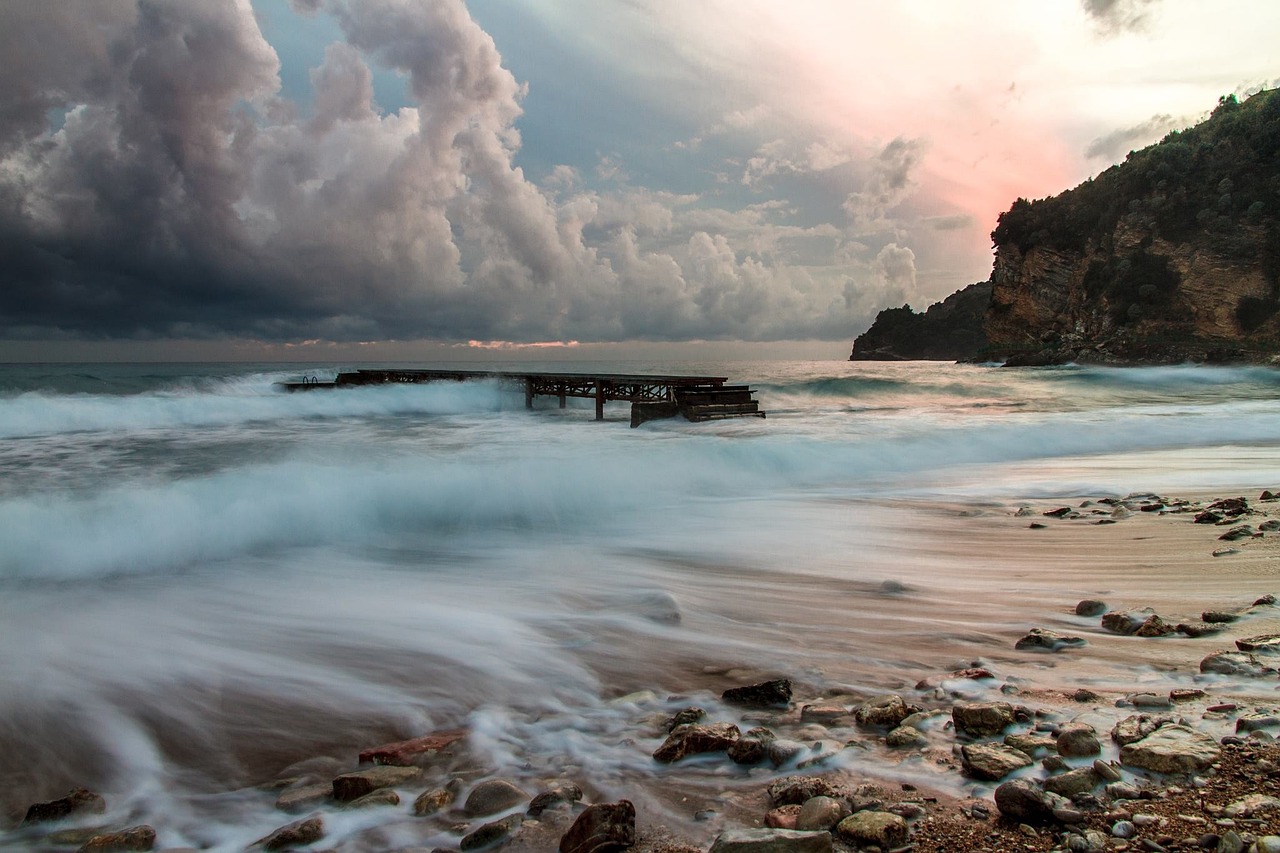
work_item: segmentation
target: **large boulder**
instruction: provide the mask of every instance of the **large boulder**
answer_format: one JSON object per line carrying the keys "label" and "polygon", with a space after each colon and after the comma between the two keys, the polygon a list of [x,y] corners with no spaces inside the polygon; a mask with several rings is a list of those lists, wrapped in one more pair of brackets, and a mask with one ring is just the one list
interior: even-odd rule
{"label": "large boulder", "polygon": [[480,783],[470,792],[463,806],[464,813],[469,817],[481,817],[498,813],[528,802],[529,794],[508,780],[500,779],[491,779]]}
{"label": "large boulder", "polygon": [[636,812],[633,804],[627,800],[621,800],[615,803],[599,804],[590,806],[582,812],[562,838],[559,845],[559,853],[610,853],[634,846],[636,842]]}
{"label": "large boulder", "polygon": [[1022,778],[1003,783],[995,789],[994,798],[997,807],[1003,816],[1016,823],[1037,824],[1049,824],[1055,822],[1053,802],[1043,788],[1033,780]]}
{"label": "large boulder", "polygon": [[1120,759],[1123,764],[1160,773],[1191,773],[1205,769],[1218,760],[1221,751],[1217,742],[1209,735],[1181,724],[1170,724],[1161,727],[1143,739],[1127,744],[1121,748]]}

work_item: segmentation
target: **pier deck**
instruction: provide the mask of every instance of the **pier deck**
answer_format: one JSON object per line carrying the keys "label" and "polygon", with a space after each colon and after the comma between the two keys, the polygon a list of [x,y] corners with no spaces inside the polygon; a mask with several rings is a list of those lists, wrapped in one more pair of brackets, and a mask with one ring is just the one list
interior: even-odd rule
{"label": "pier deck", "polygon": [[523,389],[527,408],[532,408],[535,396],[555,396],[563,409],[568,397],[594,399],[596,420],[603,420],[606,401],[627,401],[632,403],[632,427],[648,420],[682,415],[692,421],[751,416],[764,417],[748,385],[726,386],[727,377],[617,374],[595,374],[417,369],[361,369],[340,374],[330,383],[309,377],[300,381],[279,383],[284,389],[291,392],[390,384],[417,384],[431,382],[493,380]]}

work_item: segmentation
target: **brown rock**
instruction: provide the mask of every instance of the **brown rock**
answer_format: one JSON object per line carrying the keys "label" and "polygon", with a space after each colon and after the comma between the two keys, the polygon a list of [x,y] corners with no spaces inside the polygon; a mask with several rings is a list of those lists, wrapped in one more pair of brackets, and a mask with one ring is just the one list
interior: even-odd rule
{"label": "brown rock", "polygon": [[795,830],[799,814],[803,806],[799,804],[791,804],[778,807],[771,810],[765,815],[765,823],[766,827],[778,829]]}
{"label": "brown rock", "polygon": [[1153,614],[1145,619],[1137,628],[1134,632],[1135,635],[1141,637],[1155,637],[1166,636],[1175,632],[1175,628],[1167,623],[1157,615]]}
{"label": "brown rock", "polygon": [[314,843],[324,837],[324,828],[323,819],[319,816],[315,816],[289,824],[276,830],[269,835],[254,843],[253,847],[259,847],[268,851],[284,850],[293,847],[303,846]]}
{"label": "brown rock", "polygon": [[1008,703],[998,702],[996,703],[957,703],[952,709],[952,716],[957,732],[973,737],[986,737],[998,734],[1015,721],[1012,706]]}
{"label": "brown rock", "polygon": [[78,853],[126,853],[126,851],[149,851],[153,849],[156,841],[156,831],[150,825],[140,825],[125,830],[95,836],[80,847]]}
{"label": "brown rock", "polygon": [[1236,640],[1235,644],[1240,651],[1245,652],[1264,654],[1280,654],[1280,634],[1265,634]]}
{"label": "brown rock", "polygon": [[562,805],[570,805],[580,801],[583,796],[583,791],[577,784],[565,783],[540,793],[533,798],[526,813],[530,817],[537,818],[545,811],[551,808]]}
{"label": "brown rock", "polygon": [[903,846],[907,841],[909,830],[907,823],[902,817],[888,812],[874,811],[861,811],[841,820],[835,831],[841,838],[861,846],[877,845],[881,850],[892,850]]}
{"label": "brown rock", "polygon": [[278,796],[274,806],[279,810],[289,812],[300,812],[310,810],[331,798],[333,794],[333,788],[332,783],[318,783],[313,785],[308,785],[287,789]]}
{"label": "brown rock", "polygon": [[659,762],[672,763],[689,755],[706,753],[727,751],[741,736],[738,726],[725,722],[706,725],[694,724],[680,726],[673,730],[662,745],[653,754],[653,758]]}
{"label": "brown rock", "polygon": [[419,738],[391,743],[365,750],[359,754],[359,763],[364,764],[370,763],[378,765],[410,766],[444,749],[467,735],[467,730],[450,730],[430,734]]}
{"label": "brown rock", "polygon": [[788,776],[774,781],[765,790],[773,806],[800,805],[815,796],[834,796],[838,793],[826,780],[819,777],[797,776]]}
{"label": "brown rock", "polygon": [[463,807],[465,814],[470,817],[478,817],[490,815],[512,808],[529,801],[529,795],[523,790],[510,781],[502,779],[493,779],[482,782],[475,786],[469,794]]}
{"label": "brown rock", "polygon": [[368,769],[342,775],[334,779],[332,783],[333,797],[340,802],[351,802],[377,789],[406,784],[421,777],[422,769],[415,767],[376,766]]}
{"label": "brown rock", "polygon": [[963,772],[972,778],[996,781],[1003,778],[1014,771],[1032,765],[1032,759],[1019,750],[1000,744],[965,744],[961,748]]}
{"label": "brown rock", "polygon": [[75,815],[84,814],[103,814],[106,808],[105,800],[98,794],[86,788],[75,788],[62,798],[48,802],[34,804],[29,807],[23,820],[23,824],[34,824],[59,820]]}
{"label": "brown rock", "polygon": [[445,788],[437,788],[422,793],[414,800],[413,810],[416,815],[423,816],[434,814],[451,805],[455,800],[455,793]]}
{"label": "brown rock", "polygon": [[784,707],[789,705],[792,695],[792,685],[789,679],[777,679],[743,687],[733,688],[724,691],[721,698],[726,703],[747,707],[760,708]]}
{"label": "brown rock", "polygon": [[854,713],[857,724],[866,727],[874,727],[893,728],[900,724],[909,714],[910,710],[902,697],[896,694],[889,694],[868,701],[859,706]]}
{"label": "brown rock", "polygon": [[562,838],[559,847],[560,853],[609,853],[626,849],[634,845],[636,841],[636,812],[633,804],[627,800],[621,800],[616,803],[592,805],[582,812]]}
{"label": "brown rock", "polygon": [[1219,745],[1211,736],[1179,724],[1170,724],[1162,727],[1141,740],[1127,744],[1121,748],[1120,759],[1123,764],[1162,773],[1189,773],[1205,769],[1216,761],[1221,751]]}

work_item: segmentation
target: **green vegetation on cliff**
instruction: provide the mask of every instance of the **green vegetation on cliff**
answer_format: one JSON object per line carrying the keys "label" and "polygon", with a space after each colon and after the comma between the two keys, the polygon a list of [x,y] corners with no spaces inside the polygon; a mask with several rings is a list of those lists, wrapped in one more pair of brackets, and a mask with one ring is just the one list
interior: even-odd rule
{"label": "green vegetation on cliff", "polygon": [[[1240,102],[1233,96],[1223,97],[1208,119],[1188,130],[1171,132],[1161,142],[1130,153],[1125,162],[1058,196],[1034,201],[1019,198],[999,219],[991,238],[999,250],[1015,249],[1021,258],[1038,248],[1089,259],[1083,282],[1087,299],[1104,302],[1111,322],[1120,327],[1140,320],[1175,321],[1187,306],[1176,297],[1181,278],[1167,258],[1150,251],[1153,242],[1194,245],[1235,263],[1262,270],[1271,292],[1240,297],[1233,309],[1241,332],[1253,333],[1280,310],[1280,90],[1269,90]],[[1142,235],[1137,246],[1112,245],[1120,228]]]}

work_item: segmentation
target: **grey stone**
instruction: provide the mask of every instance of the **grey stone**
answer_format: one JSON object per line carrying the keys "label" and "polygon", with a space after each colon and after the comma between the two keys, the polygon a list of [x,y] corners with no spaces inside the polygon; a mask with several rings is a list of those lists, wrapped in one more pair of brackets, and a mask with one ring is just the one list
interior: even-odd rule
{"label": "grey stone", "polygon": [[407,784],[421,778],[423,770],[417,767],[403,767],[386,765],[373,767],[339,776],[332,781],[333,798],[341,802],[350,802],[381,788]]}
{"label": "grey stone", "polygon": [[1140,740],[1155,732],[1159,727],[1173,721],[1168,717],[1153,717],[1149,715],[1144,714],[1129,716],[1117,722],[1111,732],[1111,739],[1120,746]]}
{"label": "grey stone", "polygon": [[1133,822],[1126,820],[1119,820],[1111,828],[1111,833],[1114,837],[1126,839],[1131,838],[1136,834],[1137,829]]}
{"label": "grey stone", "polygon": [[1066,727],[1061,731],[1056,742],[1056,748],[1059,754],[1066,757],[1085,757],[1099,754],[1101,750],[1101,745],[1093,728],[1083,724],[1074,724]]}
{"label": "grey stone", "polygon": [[907,717],[910,711],[902,697],[896,694],[889,694],[868,701],[859,706],[854,712],[856,721],[860,726],[871,727],[895,728]]}
{"label": "grey stone", "polygon": [[722,752],[728,750],[740,737],[738,726],[725,722],[706,725],[702,724],[681,725],[673,729],[666,740],[653,754],[653,759],[665,763],[672,763],[689,755],[713,752]]}
{"label": "grey stone", "polygon": [[1273,714],[1261,713],[1242,715],[1236,722],[1236,732],[1252,732],[1272,727],[1280,726],[1280,718]]}
{"label": "grey stone", "polygon": [[995,788],[994,799],[997,807],[1003,816],[1015,822],[1035,825],[1052,823],[1056,820],[1053,815],[1054,804],[1047,798],[1046,793],[1037,783],[1028,779],[1015,779],[1004,783]]}
{"label": "grey stone", "polygon": [[726,830],[717,837],[711,847],[709,853],[832,853],[833,848],[832,835],[828,832],[804,832],[782,829],[749,829],[745,830]]}
{"label": "grey stone", "polygon": [[1246,652],[1217,651],[1207,656],[1200,662],[1199,668],[1202,673],[1207,673],[1254,677],[1261,677],[1274,674],[1275,670],[1266,666],[1255,656]]}
{"label": "grey stone", "polygon": [[1045,779],[1042,783],[1044,790],[1070,798],[1076,795],[1092,791],[1100,781],[1100,777],[1092,767],[1082,767]]}
{"label": "grey stone", "polygon": [[522,826],[523,820],[522,815],[510,815],[499,820],[486,823],[467,834],[463,836],[459,843],[460,849],[464,851],[479,850],[495,846],[506,840]]}
{"label": "grey stone", "polygon": [[1225,813],[1228,818],[1251,818],[1273,813],[1280,812],[1280,799],[1260,793],[1254,793],[1233,802],[1226,807]]}
{"label": "grey stone", "polygon": [[1086,641],[1081,637],[1066,635],[1062,635],[1050,630],[1041,628],[1033,628],[1015,643],[1015,649],[1022,650],[1037,650],[1058,651],[1065,648],[1073,648],[1085,645]]}
{"label": "grey stone", "polygon": [[1119,781],[1122,777],[1120,770],[1110,763],[1097,758],[1091,766],[1094,770],[1103,781],[1110,782],[1114,782]]}
{"label": "grey stone", "polygon": [[818,796],[807,800],[802,806],[796,820],[796,829],[800,831],[829,831],[850,814],[850,808],[844,800],[826,796]]}
{"label": "grey stone", "polygon": [[1218,744],[1211,736],[1180,724],[1170,724],[1162,727],[1141,740],[1127,744],[1121,748],[1120,759],[1123,764],[1162,773],[1189,773],[1207,768],[1219,757],[1221,750]]}
{"label": "grey stone", "polygon": [[270,851],[282,850],[314,843],[324,837],[324,822],[320,816],[314,816],[287,825],[276,830],[267,836],[259,840],[251,846]]}
{"label": "grey stone", "polygon": [[836,832],[840,838],[861,846],[877,845],[883,850],[892,850],[902,846],[906,843],[909,833],[908,823],[902,817],[888,812],[878,811],[860,811],[844,819],[837,825]]}
{"label": "grey stone", "polygon": [[1099,616],[1106,612],[1107,606],[1103,601],[1091,599],[1086,599],[1081,601],[1076,605],[1075,610],[1076,615],[1087,617]]}
{"label": "grey stone", "polygon": [[907,725],[900,725],[889,732],[886,738],[887,745],[893,748],[907,748],[922,745],[928,741],[919,730]]}
{"label": "grey stone", "polygon": [[1021,768],[1030,766],[1033,762],[1025,753],[1002,744],[966,744],[961,748],[963,772],[973,778],[996,781]]}
{"label": "grey stone", "polygon": [[480,783],[470,792],[463,806],[464,813],[470,817],[481,817],[508,810],[529,800],[529,794],[508,780],[500,779],[492,779]]}
{"label": "grey stone", "polygon": [[621,800],[615,803],[598,804],[590,806],[580,814],[562,838],[559,847],[560,853],[610,853],[634,846],[636,842],[636,812],[633,804],[627,800]]}

